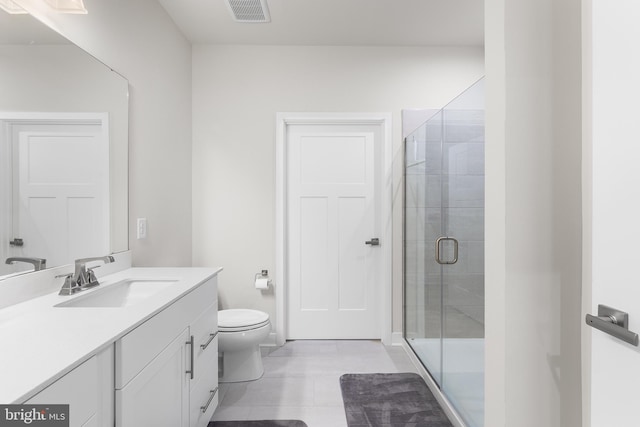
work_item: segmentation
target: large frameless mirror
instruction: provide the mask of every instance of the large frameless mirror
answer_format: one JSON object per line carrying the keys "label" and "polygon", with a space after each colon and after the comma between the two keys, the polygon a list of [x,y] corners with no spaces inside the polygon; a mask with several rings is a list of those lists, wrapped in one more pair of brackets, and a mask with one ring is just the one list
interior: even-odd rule
{"label": "large frameless mirror", "polygon": [[0,280],[43,267],[23,259],[46,259],[46,268],[67,264],[78,258],[128,250],[128,82],[120,75],[29,15],[11,15],[0,11],[0,177]]}

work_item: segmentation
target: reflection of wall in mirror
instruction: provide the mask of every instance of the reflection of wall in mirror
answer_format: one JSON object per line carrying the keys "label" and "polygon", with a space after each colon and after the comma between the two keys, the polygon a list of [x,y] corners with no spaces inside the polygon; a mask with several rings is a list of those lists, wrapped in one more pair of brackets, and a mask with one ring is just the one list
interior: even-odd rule
{"label": "reflection of wall in mirror", "polygon": [[[109,116],[111,141],[109,156],[113,165],[121,165],[118,171],[112,171],[110,181],[112,190],[111,211],[111,252],[126,250],[128,246],[127,231],[127,175],[126,171],[127,159],[127,122],[128,118],[127,97],[128,84],[122,77],[112,72],[101,63],[73,45],[0,45],[0,73],[7,84],[0,85],[0,112],[107,112]],[[3,206],[3,220],[1,225],[6,231],[0,233],[2,243],[0,275],[21,270],[30,269],[28,265],[4,267],[5,249],[9,248],[8,241],[11,237],[6,230],[7,213]],[[4,173],[1,178],[4,182],[0,191],[0,196],[4,201],[9,195],[11,186],[6,183],[7,177]],[[48,267],[56,266],[56,263],[47,263]]]}

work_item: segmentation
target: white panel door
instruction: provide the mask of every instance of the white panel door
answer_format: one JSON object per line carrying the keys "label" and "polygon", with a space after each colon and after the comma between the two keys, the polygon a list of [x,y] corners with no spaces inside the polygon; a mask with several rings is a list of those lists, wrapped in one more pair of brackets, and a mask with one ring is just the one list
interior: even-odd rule
{"label": "white panel door", "polygon": [[287,134],[288,154],[288,263],[288,339],[314,339],[381,338],[379,296],[381,253],[379,246],[364,243],[380,235],[380,204],[376,197],[376,189],[380,182],[376,160],[380,154],[380,127],[365,125],[289,125]]}
{"label": "white panel door", "polygon": [[[640,198],[637,191],[640,181],[640,145],[637,128],[639,115],[637,104],[640,97],[640,60],[637,43],[640,38],[640,4],[635,0],[592,1],[592,22],[586,22],[586,27],[592,29],[592,118],[591,122],[592,144],[592,168],[590,176],[592,189],[592,216],[591,233],[592,277],[592,302],[589,313],[596,316],[599,303],[629,313],[629,331],[640,332],[640,287],[637,266],[640,259],[638,244],[640,240]],[[591,397],[585,406],[590,409],[591,427],[630,426],[640,425],[640,415],[638,411],[638,384],[640,380],[640,349],[595,329],[591,329],[591,347],[584,356],[587,361],[590,356]]]}
{"label": "white panel door", "polygon": [[46,258],[49,265],[62,265],[72,259],[109,254],[109,213],[108,168],[109,162],[108,141],[104,140],[101,125],[62,124],[58,125],[26,124],[14,127],[14,164],[19,166],[14,172],[14,234],[24,240],[23,250],[25,255]]}

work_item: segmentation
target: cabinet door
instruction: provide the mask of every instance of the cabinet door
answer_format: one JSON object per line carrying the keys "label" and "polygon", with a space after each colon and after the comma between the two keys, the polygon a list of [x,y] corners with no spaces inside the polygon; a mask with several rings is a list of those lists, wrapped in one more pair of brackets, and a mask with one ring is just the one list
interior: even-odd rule
{"label": "cabinet door", "polygon": [[113,425],[113,347],[109,347],[100,353],[92,357],[45,389],[25,402],[27,404],[69,404],[69,418],[71,427],[105,427]]}
{"label": "cabinet door", "polygon": [[186,370],[190,363],[187,356],[191,350],[187,344],[189,337],[187,327],[159,354],[121,390],[116,390],[116,425],[120,427],[137,427],[141,426],[168,427],[188,426],[189,420],[189,385]]}

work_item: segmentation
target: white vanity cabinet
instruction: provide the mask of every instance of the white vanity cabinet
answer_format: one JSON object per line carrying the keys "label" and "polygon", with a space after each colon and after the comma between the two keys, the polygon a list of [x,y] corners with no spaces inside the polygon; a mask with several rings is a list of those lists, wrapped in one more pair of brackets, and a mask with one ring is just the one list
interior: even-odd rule
{"label": "white vanity cabinet", "polygon": [[218,311],[216,302],[203,311],[199,317],[192,324],[190,329],[194,344],[193,380],[190,381],[190,427],[205,427],[211,418],[218,403],[218,356],[217,315]]}
{"label": "white vanity cabinet", "polygon": [[174,427],[183,426],[206,426],[217,406],[218,369],[217,362],[217,279],[213,277],[164,309],[115,342],[115,409],[117,427],[135,427],[146,425]]}
{"label": "white vanity cabinet", "polygon": [[37,394],[27,400],[25,404],[69,404],[69,422],[71,427],[113,427],[113,389],[114,355],[113,344],[106,349],[87,360]]}

